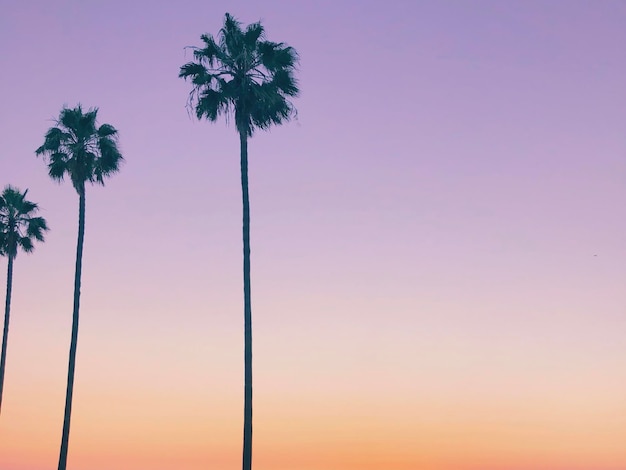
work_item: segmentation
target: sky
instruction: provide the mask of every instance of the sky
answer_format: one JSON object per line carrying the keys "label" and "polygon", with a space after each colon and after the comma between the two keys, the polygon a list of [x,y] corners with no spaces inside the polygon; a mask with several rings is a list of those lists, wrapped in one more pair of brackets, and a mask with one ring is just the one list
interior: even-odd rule
{"label": "sky", "polygon": [[[0,184],[26,189],[52,228],[33,254],[16,257],[5,385],[0,420],[0,470],[51,470],[56,468],[61,434],[70,337],[78,198],[69,181],[59,185],[48,178],[45,163],[33,153],[63,106],[99,107],[99,121],[117,127],[125,165],[103,187],[88,187],[79,340],[68,466],[72,470],[225,470],[240,467],[243,418],[243,324],[241,210],[238,137],[232,125],[195,121],[185,108],[190,86],[176,76],[203,33],[217,34],[227,11],[246,24],[262,20],[268,39],[292,45],[300,54],[298,116],[293,122],[254,135],[249,144],[250,169],[254,367],[254,470],[626,470],[626,216],[626,2],[616,0],[440,1],[299,0],[164,1],[4,0],[0,1]],[[0,285],[5,285],[5,259],[0,262]]]}

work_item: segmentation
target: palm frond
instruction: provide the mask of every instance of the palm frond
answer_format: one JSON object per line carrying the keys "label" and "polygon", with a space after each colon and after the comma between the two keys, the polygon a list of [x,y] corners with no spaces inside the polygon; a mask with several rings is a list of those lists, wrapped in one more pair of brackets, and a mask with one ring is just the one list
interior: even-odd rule
{"label": "palm frond", "polygon": [[108,124],[103,124],[98,128],[97,133],[98,137],[102,138],[107,137],[112,137],[116,136],[118,132],[112,125]]}
{"label": "palm frond", "polygon": [[95,181],[104,186],[104,179],[109,177],[119,171],[121,165],[124,160],[117,146],[116,142],[109,138],[99,139],[98,143],[100,154],[100,156],[94,166],[94,173]]}
{"label": "palm frond", "polygon": [[221,49],[236,61],[241,56],[244,42],[243,39],[243,32],[241,28],[241,23],[228,13],[226,13],[225,18],[224,25],[220,31],[220,43]]}
{"label": "palm frond", "polygon": [[243,36],[244,44],[247,49],[252,51],[256,49],[258,41],[264,37],[264,28],[260,22],[256,22],[251,24],[247,27]]}
{"label": "palm frond", "polygon": [[273,93],[278,93],[287,96],[294,97],[299,94],[299,89],[297,85],[297,81],[290,70],[286,69],[279,69],[274,74],[270,82],[266,82]]}
{"label": "palm frond", "polygon": [[80,129],[81,125],[81,121],[83,116],[82,108],[79,103],[76,108],[71,109],[71,108],[64,107],[61,111],[58,121],[58,125],[62,126],[66,129],[71,130],[75,132]]}
{"label": "palm frond", "polygon": [[202,63],[206,62],[211,68],[215,65],[217,61],[224,61],[226,57],[222,50],[213,37],[213,36],[206,34],[201,35],[201,39],[206,45],[202,48],[194,48],[194,58]]}
{"label": "palm frond", "polygon": [[69,158],[66,154],[59,152],[54,152],[49,155],[48,172],[50,177],[54,180],[59,182],[63,180],[66,172],[68,172],[68,162]]}
{"label": "palm frond", "polygon": [[57,127],[52,127],[46,132],[44,140],[44,144],[39,147],[35,152],[38,156],[48,151],[57,151],[62,145],[70,142],[73,136],[68,132],[66,132],[61,129]]}
{"label": "palm frond", "polygon": [[30,214],[38,211],[38,205],[30,201],[28,201],[24,199],[25,194],[23,194],[22,203],[20,208],[19,209],[19,217],[26,217]]}
{"label": "palm frond", "polygon": [[32,217],[27,222],[27,230],[26,232],[29,237],[37,239],[39,241],[43,241],[44,239],[43,233],[49,230],[46,220],[42,217]]}
{"label": "palm frond", "polygon": [[203,75],[208,73],[206,67],[199,63],[190,62],[182,66],[179,73],[179,78],[184,78],[186,79],[190,77],[193,78],[199,75]]}
{"label": "palm frond", "polygon": [[291,47],[287,46],[283,43],[276,43],[268,41],[262,41],[258,47],[260,59],[263,66],[271,72],[275,72],[282,69],[294,69],[299,61],[299,57],[296,51]]}
{"label": "palm frond", "polygon": [[228,114],[229,103],[224,94],[210,88],[203,91],[201,96],[198,101],[196,108],[196,112],[198,119],[205,117],[211,121],[216,121],[220,114]]}
{"label": "palm frond", "polygon": [[33,251],[34,247],[32,240],[28,237],[24,236],[25,237],[19,237],[17,243],[21,248],[24,252],[29,253]]}

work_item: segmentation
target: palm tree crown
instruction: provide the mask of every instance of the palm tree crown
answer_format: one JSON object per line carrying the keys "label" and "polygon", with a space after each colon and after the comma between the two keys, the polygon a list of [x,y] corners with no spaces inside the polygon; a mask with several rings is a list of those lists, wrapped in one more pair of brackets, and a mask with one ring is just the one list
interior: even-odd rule
{"label": "palm tree crown", "polygon": [[123,159],[117,144],[117,130],[107,123],[97,127],[97,108],[93,108],[84,113],[80,104],[75,108],[63,107],[56,122],[57,126],[49,129],[45,136],[44,144],[36,150],[36,155],[44,155],[48,157],[48,171],[51,178],[58,181],[62,181],[66,175],[70,178],[75,189],[80,193],[84,188],[85,182],[96,183],[104,185],[104,179],[117,172]]}
{"label": "palm tree crown", "polygon": [[0,195],[0,255],[8,256],[14,258],[20,249],[25,252],[31,252],[34,248],[33,240],[44,241],[44,232],[48,230],[45,218],[33,216],[38,212],[38,205],[30,201],[26,200],[27,190],[22,193],[17,188],[7,185]]}
{"label": "palm tree crown", "polygon": [[240,23],[227,13],[216,42],[212,35],[204,34],[200,37],[204,43],[203,48],[193,47],[194,61],[181,66],[179,77],[190,80],[194,86],[189,96],[189,106],[195,106],[197,119],[204,117],[214,122],[222,113],[228,118],[234,115],[237,131],[251,137],[255,128],[266,129],[273,124],[279,124],[295,115],[296,111],[288,98],[297,96],[299,92],[294,72],[298,59],[297,51],[283,43],[276,43],[265,40],[264,28],[260,22],[250,24],[243,31]]}

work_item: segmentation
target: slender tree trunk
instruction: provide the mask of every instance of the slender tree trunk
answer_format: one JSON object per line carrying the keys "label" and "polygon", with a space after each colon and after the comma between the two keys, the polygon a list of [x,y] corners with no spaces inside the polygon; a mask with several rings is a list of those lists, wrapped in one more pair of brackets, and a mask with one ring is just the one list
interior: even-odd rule
{"label": "slender tree trunk", "polygon": [[244,285],[244,420],[243,443],[243,470],[251,470],[252,462],[252,340],[251,307],[250,270],[250,214],[248,184],[247,134],[240,131],[241,167],[241,177],[243,208],[243,263]]}
{"label": "slender tree trunk", "polygon": [[9,255],[8,257],[7,280],[6,292],[5,311],[3,333],[2,345],[0,361],[0,411],[1,409],[4,377],[5,373],[7,344],[9,328],[10,311],[10,307],[12,287],[13,260],[13,256]]}
{"label": "slender tree trunk", "polygon": [[58,470],[66,470],[69,438],[72,401],[77,345],[79,320],[80,288],[81,282],[82,260],[84,237],[85,215],[85,188],[83,184],[79,192],[79,213],[78,234],[75,271],[72,329],[69,357],[67,386],[63,428]]}

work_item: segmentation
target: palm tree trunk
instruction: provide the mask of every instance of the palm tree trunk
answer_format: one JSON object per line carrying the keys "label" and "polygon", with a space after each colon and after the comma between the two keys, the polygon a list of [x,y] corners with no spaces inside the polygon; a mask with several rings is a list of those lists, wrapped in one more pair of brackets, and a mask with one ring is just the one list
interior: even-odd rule
{"label": "palm tree trunk", "polygon": [[244,284],[244,421],[243,444],[243,470],[251,470],[252,458],[252,337],[251,310],[250,267],[250,214],[248,184],[247,134],[240,131],[241,167],[241,177],[243,208],[243,262]]}
{"label": "palm tree trunk", "polygon": [[12,287],[13,257],[14,256],[8,255],[7,282],[6,291],[5,312],[2,345],[0,361],[0,411],[1,409],[4,377],[5,373],[6,358],[10,313],[10,307]]}
{"label": "palm tree trunk", "polygon": [[71,342],[70,346],[67,383],[64,419],[59,461],[58,470],[66,470],[70,425],[74,379],[78,333],[79,319],[80,288],[81,282],[82,260],[84,237],[85,215],[85,189],[84,182],[79,192],[79,213],[78,234],[75,271],[73,312]]}

